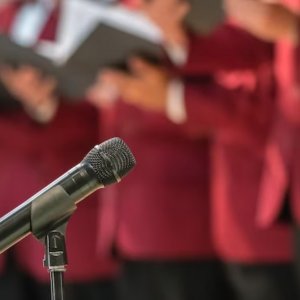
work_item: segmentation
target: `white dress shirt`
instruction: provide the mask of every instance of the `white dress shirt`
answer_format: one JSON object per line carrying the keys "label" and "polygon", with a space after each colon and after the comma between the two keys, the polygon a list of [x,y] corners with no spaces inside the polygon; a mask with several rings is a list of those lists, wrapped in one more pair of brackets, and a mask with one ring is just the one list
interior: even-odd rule
{"label": "white dress shirt", "polygon": [[[183,82],[179,79],[174,79],[170,81],[168,86],[167,95],[166,110],[166,114],[169,120],[176,124],[180,124],[184,123],[187,119],[187,114],[185,104],[185,99],[184,95],[185,91]],[[186,63],[188,56],[188,49],[179,46],[177,47],[166,47],[165,49],[170,58],[175,65],[180,66],[184,65]]]}
{"label": "white dress shirt", "polygon": [[22,6],[15,19],[15,21],[10,34],[12,39],[17,43],[23,46],[29,47],[34,46],[37,42],[42,30],[45,26],[52,11],[53,7],[53,2],[50,0],[39,0],[32,3],[27,3]]}

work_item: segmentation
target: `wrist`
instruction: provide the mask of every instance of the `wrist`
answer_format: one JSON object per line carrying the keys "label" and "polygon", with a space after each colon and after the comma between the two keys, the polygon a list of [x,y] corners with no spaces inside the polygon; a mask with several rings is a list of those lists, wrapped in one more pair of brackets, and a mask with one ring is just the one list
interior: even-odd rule
{"label": "wrist", "polygon": [[29,104],[23,105],[25,112],[34,120],[40,123],[47,123],[51,121],[55,116],[58,108],[58,100],[55,98],[50,98],[36,105],[31,105]]}
{"label": "wrist", "polygon": [[184,28],[176,28],[174,29],[165,31],[165,41],[166,45],[170,47],[179,46],[183,48],[186,48],[188,45],[188,37],[186,31],[185,32]]}
{"label": "wrist", "polygon": [[187,114],[185,105],[184,94],[184,85],[182,81],[178,79],[174,79],[169,82],[169,83],[167,91],[166,110],[166,115],[169,120],[176,124],[183,124],[187,119]]}

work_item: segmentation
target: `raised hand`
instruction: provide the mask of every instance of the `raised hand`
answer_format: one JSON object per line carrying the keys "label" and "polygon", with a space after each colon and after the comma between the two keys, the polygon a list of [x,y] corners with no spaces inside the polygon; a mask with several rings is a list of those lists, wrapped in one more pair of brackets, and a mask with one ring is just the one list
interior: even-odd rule
{"label": "raised hand", "polygon": [[246,30],[260,38],[272,42],[283,39],[288,40],[293,43],[297,43],[299,38],[298,27],[298,21],[299,17],[294,13],[282,5],[273,0],[224,0],[224,7],[229,17],[237,21],[238,24]]}
{"label": "raised hand", "polygon": [[108,70],[104,71],[100,74],[97,82],[88,95],[89,98],[93,98],[92,102],[97,103],[97,99],[100,105],[105,106],[107,99],[109,102],[109,97],[105,97],[105,89],[113,91],[111,96],[115,97],[119,97],[128,104],[133,105],[141,109],[156,112],[164,112],[166,104],[168,82],[169,80],[168,76],[164,69],[160,67],[154,66],[146,62],[139,58],[134,58],[129,61],[130,73],[127,73],[115,70]]}
{"label": "raised hand", "polygon": [[48,115],[48,108],[52,113],[54,108],[57,104],[56,95],[55,97],[56,81],[52,78],[43,76],[41,72],[34,68],[30,66],[22,66],[16,69],[14,69],[8,66],[2,66],[0,69],[0,79],[7,89],[17,100],[21,102],[25,109],[33,113],[34,114],[42,109],[43,114]]}

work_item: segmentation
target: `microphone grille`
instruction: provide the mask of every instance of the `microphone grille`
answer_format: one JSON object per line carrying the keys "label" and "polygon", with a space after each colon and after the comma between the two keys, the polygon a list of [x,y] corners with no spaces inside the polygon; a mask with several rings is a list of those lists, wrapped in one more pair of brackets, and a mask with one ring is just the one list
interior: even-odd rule
{"label": "microphone grille", "polygon": [[99,181],[104,185],[108,185],[116,182],[121,180],[135,165],[136,161],[128,146],[126,144],[122,139],[116,137],[108,140],[94,147],[85,157],[82,162],[89,163],[95,172],[97,176]]}

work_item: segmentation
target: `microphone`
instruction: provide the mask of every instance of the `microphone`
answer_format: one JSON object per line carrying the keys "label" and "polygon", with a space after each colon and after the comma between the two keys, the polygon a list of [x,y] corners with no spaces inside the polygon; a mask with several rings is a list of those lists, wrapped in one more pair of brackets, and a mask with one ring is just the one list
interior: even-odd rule
{"label": "microphone", "polygon": [[0,254],[31,233],[33,233],[37,238],[41,238],[50,231],[65,223],[72,214],[76,208],[76,204],[98,189],[120,181],[135,166],[136,162],[134,157],[127,145],[119,138],[113,138],[94,147],[84,158],[80,163],[68,171],[46,187],[0,219]]}

